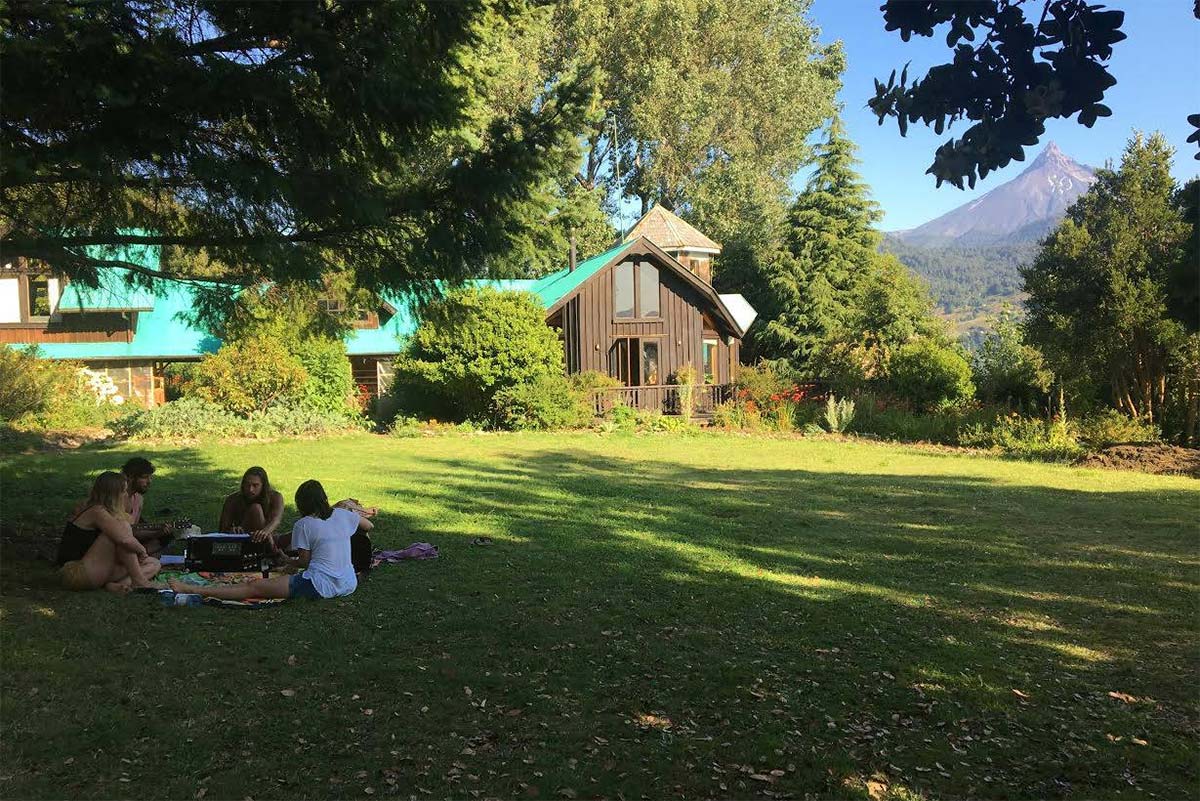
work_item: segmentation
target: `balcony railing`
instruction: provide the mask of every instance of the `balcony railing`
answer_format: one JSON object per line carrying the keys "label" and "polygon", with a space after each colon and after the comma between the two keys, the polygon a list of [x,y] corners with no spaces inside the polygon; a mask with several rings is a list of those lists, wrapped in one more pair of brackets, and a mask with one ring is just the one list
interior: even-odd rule
{"label": "balcony railing", "polygon": [[[682,415],[680,391],[686,388],[676,385],[656,385],[652,386],[622,387],[596,389],[591,391],[592,408],[597,416],[602,416],[619,404],[646,411],[656,410],[669,415]],[[732,398],[732,386],[727,384],[719,385],[690,385],[692,393],[692,416],[708,416],[715,406]]]}

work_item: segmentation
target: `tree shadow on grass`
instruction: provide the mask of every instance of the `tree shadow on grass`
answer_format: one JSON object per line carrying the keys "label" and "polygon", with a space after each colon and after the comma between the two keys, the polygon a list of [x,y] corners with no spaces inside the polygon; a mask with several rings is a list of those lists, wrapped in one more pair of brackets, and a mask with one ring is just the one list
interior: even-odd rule
{"label": "tree shadow on grass", "polygon": [[[1194,494],[1176,491],[1101,493],[993,483],[982,479],[684,467],[561,451],[500,465],[491,462],[435,461],[420,482],[450,511],[485,507],[509,540],[538,549],[544,593],[568,593],[575,609],[632,614],[673,633],[702,631],[710,654],[742,662],[744,682],[764,692],[795,693],[799,674],[825,673],[823,710],[858,706],[834,739],[878,772],[903,759],[913,786],[938,791],[942,770],[923,776],[916,768],[961,763],[961,740],[939,731],[971,717],[982,729],[958,737],[994,740],[1007,764],[959,791],[986,793],[1003,774],[1013,795],[1060,795],[1081,787],[1101,796],[1136,784],[1142,742],[1154,732],[1158,747],[1179,760],[1143,774],[1144,786],[1194,787],[1196,775],[1187,740],[1195,734],[1197,555]],[[1113,740],[1133,750],[1114,759]],[[1125,703],[1109,691],[1140,699]]]}
{"label": "tree shadow on grass", "polygon": [[[192,797],[197,778],[215,775],[210,795],[292,797],[298,788],[276,782],[272,764],[229,745],[273,734],[273,745],[296,743],[290,708],[279,709],[278,679],[305,698],[302,755],[309,795],[362,794],[349,780],[363,769],[378,786],[384,764],[405,794],[415,787],[437,795],[556,795],[718,797],[759,794],[866,796],[866,779],[936,796],[1041,797],[1194,794],[1196,588],[1195,494],[1181,491],[1098,493],[1006,484],[975,478],[699,467],[558,449],[448,458],[416,448],[401,468],[370,465],[356,478],[368,503],[396,502],[379,520],[382,545],[405,545],[412,527],[444,548],[438,563],[384,568],[351,598],[239,616],[205,608],[185,617],[106,600],[91,607],[44,584],[5,610],[12,669],[3,685],[10,712],[26,717],[5,737],[25,794],[130,792]],[[101,766],[92,786],[60,763],[97,747],[138,760],[110,704],[80,714],[85,733],[46,719],[80,702],[90,681],[112,690],[161,648],[187,672],[187,692],[155,675],[154,712],[136,721],[150,742],[192,735],[198,743],[176,757],[176,776],[142,775],[116,786],[118,769]],[[186,509],[228,493],[240,476],[195,448],[153,457],[164,467],[151,492]],[[62,495],[64,468],[98,470],[117,454],[101,451],[23,466],[19,482]],[[33,522],[55,516],[32,495],[15,508]],[[111,648],[114,656],[82,670],[76,660]],[[471,548],[466,541],[484,532],[498,541],[493,548]],[[5,596],[19,582],[5,566]],[[217,727],[225,734],[215,743],[199,734]]]}

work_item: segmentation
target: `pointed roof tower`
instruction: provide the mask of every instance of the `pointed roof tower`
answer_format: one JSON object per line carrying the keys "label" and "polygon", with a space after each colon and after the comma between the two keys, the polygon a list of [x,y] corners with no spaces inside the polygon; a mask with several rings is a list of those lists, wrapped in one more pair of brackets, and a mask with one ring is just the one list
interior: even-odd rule
{"label": "pointed roof tower", "polygon": [[685,251],[716,254],[720,252],[721,246],[673,213],[656,204],[637,222],[624,238],[627,243],[643,235],[667,252]]}

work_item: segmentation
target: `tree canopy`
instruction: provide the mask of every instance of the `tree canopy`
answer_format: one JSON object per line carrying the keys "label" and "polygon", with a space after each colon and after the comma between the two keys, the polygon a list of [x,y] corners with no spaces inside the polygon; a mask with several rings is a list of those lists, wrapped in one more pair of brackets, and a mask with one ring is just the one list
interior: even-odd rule
{"label": "tree canopy", "polygon": [[[1172,151],[1160,133],[1146,138],[1139,134],[1127,145],[1119,168],[1099,170],[1095,185],[1071,207],[1065,220],[1046,241],[1033,264],[1023,271],[1028,300],[1028,331],[1031,342],[1042,350],[1054,371],[1083,387],[1103,388],[1116,409],[1149,422],[1161,422],[1180,391],[1188,410],[1187,434],[1194,435],[1200,366],[1194,359],[1200,343],[1195,321],[1176,315],[1188,313],[1187,296],[1173,302],[1173,277],[1186,272],[1195,281],[1200,279],[1195,264],[1187,265],[1189,243],[1198,222],[1184,215],[1197,202],[1178,192],[1170,173]],[[1190,184],[1193,193],[1200,184]]]}
{"label": "tree canopy", "polygon": [[620,0],[564,0],[555,12],[553,46],[547,59],[552,75],[576,58],[593,67],[597,90],[595,101],[600,113],[584,133],[584,157],[575,178],[585,189],[603,187],[611,203],[628,197],[639,201],[643,212],[657,201],[670,209],[691,211],[690,219],[720,242],[737,227],[737,215],[729,213],[751,193],[777,198],[808,153],[806,139],[831,113],[844,61],[840,45],[819,45],[816,29],[806,17],[811,0],[665,0],[653,3],[631,3]]}
{"label": "tree canopy", "polygon": [[503,43],[534,12],[521,0],[383,3],[224,3],[205,0],[122,0],[97,5],[13,1],[0,10],[0,66],[5,119],[0,135],[0,246],[7,256],[36,258],[82,281],[94,279],[96,267],[123,263],[121,245],[163,245],[165,275],[215,274],[224,277],[313,280],[331,267],[347,269],[361,286],[430,287],[434,279],[464,277],[517,239],[529,225],[530,203],[550,212],[538,189],[574,167],[591,94],[568,69],[541,83],[532,102],[499,103],[514,74],[501,68]]}
{"label": "tree canopy", "polygon": [[[886,0],[881,7],[887,31],[897,31],[906,43],[914,35],[932,37],[944,29],[946,46],[954,51],[951,61],[931,68],[925,75],[910,82],[906,65],[897,80],[895,69],[885,83],[876,79],[874,96],[867,102],[882,124],[888,116],[895,119],[902,137],[911,123],[931,124],[939,135],[959,119],[972,122],[959,139],[951,138],[938,148],[928,171],[940,186],[944,180],[960,188],[1015,160],[1024,160],[1024,147],[1034,145],[1044,132],[1046,119],[1074,117],[1087,128],[1112,111],[1100,101],[1117,80],[1107,69],[1115,45],[1128,37],[1123,33],[1124,13],[1084,0]],[[1198,129],[1188,140],[1200,143],[1200,115],[1189,115],[1188,122]],[[1200,4],[1194,4],[1194,15],[1200,19]]]}

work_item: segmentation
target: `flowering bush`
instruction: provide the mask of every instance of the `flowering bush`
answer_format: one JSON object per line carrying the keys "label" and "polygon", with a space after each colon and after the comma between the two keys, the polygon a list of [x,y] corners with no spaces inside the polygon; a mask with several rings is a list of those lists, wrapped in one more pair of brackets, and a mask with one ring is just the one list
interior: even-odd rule
{"label": "flowering bush", "polygon": [[126,399],[119,394],[119,390],[113,380],[106,372],[96,371],[86,368],[80,368],[79,372],[83,379],[86,386],[95,396],[97,404],[110,403],[114,405],[123,405]]}

